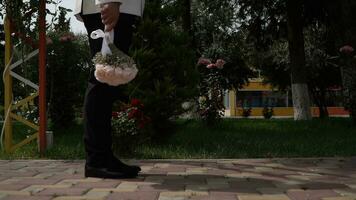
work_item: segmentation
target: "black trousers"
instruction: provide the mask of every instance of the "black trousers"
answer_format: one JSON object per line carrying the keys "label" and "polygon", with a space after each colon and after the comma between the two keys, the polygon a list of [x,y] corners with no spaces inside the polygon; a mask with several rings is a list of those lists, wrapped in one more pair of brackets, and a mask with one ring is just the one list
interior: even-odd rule
{"label": "black trousers", "polygon": [[[122,94],[122,86],[115,87],[104,84],[97,81],[94,75],[94,70],[92,68],[88,82],[88,86],[86,91],[84,105],[84,140],[86,155],[86,164],[87,164],[93,167],[105,167],[113,155],[111,147],[112,147],[111,119],[112,115],[112,108],[114,101],[119,100],[128,101],[127,97]],[[115,45],[124,52],[127,53],[131,44],[134,27],[137,20],[137,16],[126,14],[121,14],[117,25],[115,28]],[[100,14],[94,14],[90,15],[86,15],[82,16],[86,28],[88,33],[91,52],[92,56],[101,50],[102,44],[102,39],[94,40],[90,38],[90,33],[98,29],[104,29],[104,25],[102,23]]]}

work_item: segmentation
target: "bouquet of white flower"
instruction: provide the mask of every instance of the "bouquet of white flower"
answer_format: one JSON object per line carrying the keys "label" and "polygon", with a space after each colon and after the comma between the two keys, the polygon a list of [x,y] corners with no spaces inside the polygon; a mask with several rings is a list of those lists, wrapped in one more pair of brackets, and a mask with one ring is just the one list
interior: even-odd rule
{"label": "bouquet of white flower", "polygon": [[120,50],[113,44],[114,38],[114,31],[104,33],[102,30],[97,30],[91,33],[91,38],[96,39],[103,38],[103,43],[101,52],[97,53],[93,60],[95,67],[95,76],[98,81],[112,86],[116,86],[129,83],[131,81],[137,76],[138,70],[135,63],[133,59]]}

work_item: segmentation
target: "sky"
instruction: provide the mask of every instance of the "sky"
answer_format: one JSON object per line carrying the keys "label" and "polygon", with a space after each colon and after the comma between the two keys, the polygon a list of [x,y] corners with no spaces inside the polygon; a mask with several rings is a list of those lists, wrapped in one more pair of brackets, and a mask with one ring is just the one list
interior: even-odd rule
{"label": "sky", "polygon": [[[73,12],[69,12],[71,13],[68,13],[67,17],[70,18],[72,31],[76,33],[86,33],[85,27],[84,27],[83,23],[79,21],[73,16]],[[70,9],[73,11],[74,11],[75,5],[76,0],[61,0],[60,6]],[[53,7],[49,7],[50,10],[54,9]]]}

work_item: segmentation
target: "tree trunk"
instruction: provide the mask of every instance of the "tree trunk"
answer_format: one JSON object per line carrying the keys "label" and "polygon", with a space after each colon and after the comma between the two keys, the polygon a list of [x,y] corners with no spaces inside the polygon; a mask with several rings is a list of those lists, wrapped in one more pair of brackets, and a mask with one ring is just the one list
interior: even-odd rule
{"label": "tree trunk", "polygon": [[189,33],[191,36],[191,30],[192,32],[191,25],[192,25],[191,18],[191,4],[190,0],[183,0],[182,3],[183,12],[182,13],[182,17],[183,25],[182,23],[183,29],[184,31]]}
{"label": "tree trunk", "polygon": [[189,34],[191,42],[190,41],[190,46],[191,48],[195,48],[195,38],[193,29],[192,24],[193,24],[191,10],[192,12],[192,4],[191,0],[183,0],[182,3],[182,27],[185,32]]}
{"label": "tree trunk", "polygon": [[294,108],[294,120],[309,120],[312,118],[310,106],[310,99],[309,95],[307,82],[306,77],[307,74],[305,62],[305,50],[304,45],[303,24],[303,20],[302,15],[303,5],[301,0],[287,0],[288,32],[289,50],[290,56],[291,74],[292,82],[292,92]]}

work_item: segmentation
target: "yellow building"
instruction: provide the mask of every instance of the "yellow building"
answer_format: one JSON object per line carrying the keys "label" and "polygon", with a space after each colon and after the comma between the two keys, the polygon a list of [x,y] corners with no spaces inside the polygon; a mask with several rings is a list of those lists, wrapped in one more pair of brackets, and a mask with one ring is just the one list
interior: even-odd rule
{"label": "yellow building", "polygon": [[[225,115],[228,117],[241,117],[244,109],[251,108],[251,117],[261,117],[263,116],[262,112],[264,107],[269,107],[273,108],[275,118],[276,117],[293,117],[294,112],[293,109],[293,105],[291,93],[287,91],[280,91],[269,84],[264,84],[262,79],[258,78],[254,79],[250,79],[248,84],[241,89],[236,91],[232,90],[227,93],[225,97],[225,102],[224,102],[226,109]],[[335,116],[342,117],[350,115],[342,106],[342,102],[339,97],[341,96],[340,90],[332,90],[328,96],[328,109],[330,116]],[[319,109],[316,107],[312,107],[311,110],[314,117],[319,116]]]}

